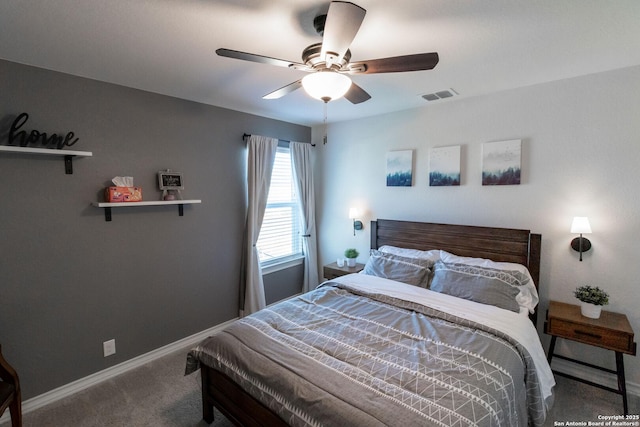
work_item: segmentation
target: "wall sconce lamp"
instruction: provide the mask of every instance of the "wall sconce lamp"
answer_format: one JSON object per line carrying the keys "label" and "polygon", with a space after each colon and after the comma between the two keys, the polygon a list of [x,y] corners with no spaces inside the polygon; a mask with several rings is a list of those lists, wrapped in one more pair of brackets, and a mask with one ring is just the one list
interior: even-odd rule
{"label": "wall sconce lamp", "polygon": [[353,219],[354,237],[356,234],[356,230],[361,230],[363,229],[363,225],[362,221],[356,219],[360,216],[358,209],[353,207],[349,209],[349,219]]}
{"label": "wall sconce lamp", "polygon": [[593,233],[592,232],[589,221],[587,217],[574,217],[571,227],[571,233],[580,234],[580,236],[575,238],[571,241],[571,246],[574,250],[579,252],[580,256],[579,261],[582,261],[582,253],[587,251],[591,249],[591,242],[586,238],[581,235]]}

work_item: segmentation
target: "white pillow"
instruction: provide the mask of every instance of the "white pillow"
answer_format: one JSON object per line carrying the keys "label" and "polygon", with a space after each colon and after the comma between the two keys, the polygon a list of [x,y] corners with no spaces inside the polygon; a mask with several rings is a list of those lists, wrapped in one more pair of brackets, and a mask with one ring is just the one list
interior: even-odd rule
{"label": "white pillow", "polygon": [[408,258],[423,259],[429,260],[435,262],[440,259],[440,250],[432,250],[426,251],[415,249],[404,248],[387,245],[384,245],[377,249],[382,252],[404,257]]}
{"label": "white pillow", "polygon": [[503,262],[498,262],[482,258],[464,257],[452,254],[440,249],[440,259],[446,263],[451,263],[464,264],[502,270],[513,270],[521,272],[527,279],[523,285],[519,287],[520,291],[516,298],[516,300],[520,306],[526,308],[530,313],[534,313],[536,307],[539,301],[539,297],[533,280],[527,268],[523,265],[515,263]]}

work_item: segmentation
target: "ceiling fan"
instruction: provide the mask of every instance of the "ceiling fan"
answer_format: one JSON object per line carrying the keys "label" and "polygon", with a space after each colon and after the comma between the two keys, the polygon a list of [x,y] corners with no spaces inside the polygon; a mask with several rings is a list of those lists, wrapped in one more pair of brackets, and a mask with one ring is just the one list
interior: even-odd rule
{"label": "ceiling fan", "polygon": [[[314,43],[302,51],[302,63],[293,62],[260,55],[223,48],[216,49],[216,53],[221,56],[300,70],[311,73],[303,78],[265,95],[263,99],[277,99],[302,87],[313,97],[320,99],[326,103],[343,96],[353,104],[358,104],[372,98],[365,90],[351,81],[348,75],[403,72],[434,69],[440,58],[436,52],[415,54],[362,61],[351,62],[351,53],[349,48],[364,19],[366,10],[350,2],[331,1],[327,15],[319,15],[314,20],[314,28],[323,38],[322,43]],[[326,91],[333,87],[341,86],[337,92]],[[319,84],[320,90],[314,89]]]}

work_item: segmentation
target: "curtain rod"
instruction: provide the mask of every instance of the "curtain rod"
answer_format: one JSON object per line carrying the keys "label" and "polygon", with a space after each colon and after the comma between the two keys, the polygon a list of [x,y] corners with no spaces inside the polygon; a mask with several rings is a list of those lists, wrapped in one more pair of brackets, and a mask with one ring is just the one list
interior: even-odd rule
{"label": "curtain rod", "polygon": [[[244,140],[252,135],[250,134],[244,133],[242,139]],[[278,139],[279,143],[280,142],[290,143],[290,141],[281,139]],[[313,148],[314,146],[315,148],[316,144],[313,144],[309,143]]]}

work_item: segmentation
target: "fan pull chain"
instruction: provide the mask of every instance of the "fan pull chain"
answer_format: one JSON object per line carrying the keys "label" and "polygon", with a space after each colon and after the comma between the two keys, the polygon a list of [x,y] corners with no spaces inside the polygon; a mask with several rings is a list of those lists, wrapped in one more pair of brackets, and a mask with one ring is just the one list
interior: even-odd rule
{"label": "fan pull chain", "polygon": [[328,103],[326,100],[324,103],[324,128],[323,145],[326,145],[327,141],[327,117]]}

